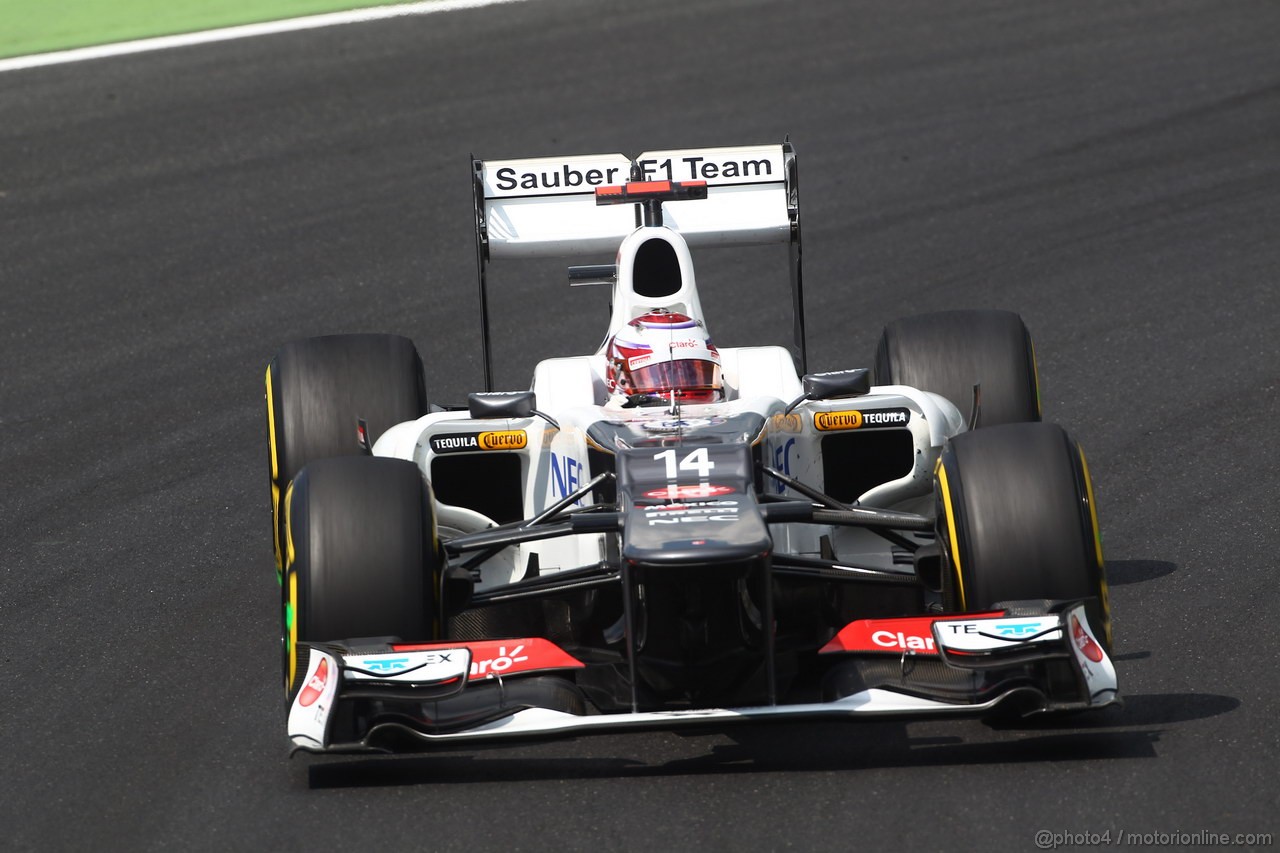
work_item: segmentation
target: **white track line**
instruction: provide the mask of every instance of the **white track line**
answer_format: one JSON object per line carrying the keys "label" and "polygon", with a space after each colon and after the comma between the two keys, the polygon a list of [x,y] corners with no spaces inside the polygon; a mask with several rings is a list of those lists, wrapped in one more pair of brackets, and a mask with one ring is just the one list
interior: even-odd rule
{"label": "white track line", "polygon": [[385,6],[246,25],[62,51],[0,59],[0,72],[74,62],[288,32],[358,23],[404,16],[414,16],[507,3],[522,2],[522,0],[427,0],[395,6]]}

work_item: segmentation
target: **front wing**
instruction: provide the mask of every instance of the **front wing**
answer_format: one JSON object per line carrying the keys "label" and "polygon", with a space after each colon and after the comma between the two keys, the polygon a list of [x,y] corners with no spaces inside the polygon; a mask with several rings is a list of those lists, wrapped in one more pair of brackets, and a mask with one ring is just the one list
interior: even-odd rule
{"label": "front wing", "polygon": [[822,718],[982,716],[1008,704],[1027,714],[1100,708],[1120,701],[1115,669],[1079,603],[1056,612],[1027,613],[1026,608],[992,613],[854,621],[818,652],[831,657],[834,675],[821,700],[741,708],[707,708],[599,713],[564,698],[573,694],[572,673],[585,665],[551,642],[541,638],[413,644],[381,642],[364,647],[311,644],[305,679],[288,706],[288,733],[295,752],[414,752],[457,743],[750,722]]}

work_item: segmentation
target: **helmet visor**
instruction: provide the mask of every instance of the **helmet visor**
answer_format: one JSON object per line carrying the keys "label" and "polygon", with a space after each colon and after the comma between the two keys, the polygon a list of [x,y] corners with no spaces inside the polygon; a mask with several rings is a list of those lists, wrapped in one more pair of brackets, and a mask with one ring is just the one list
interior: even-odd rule
{"label": "helmet visor", "polygon": [[680,391],[719,389],[721,385],[719,365],[709,360],[691,359],[682,359],[649,365],[631,370],[631,381],[633,393],[646,394],[675,390]]}

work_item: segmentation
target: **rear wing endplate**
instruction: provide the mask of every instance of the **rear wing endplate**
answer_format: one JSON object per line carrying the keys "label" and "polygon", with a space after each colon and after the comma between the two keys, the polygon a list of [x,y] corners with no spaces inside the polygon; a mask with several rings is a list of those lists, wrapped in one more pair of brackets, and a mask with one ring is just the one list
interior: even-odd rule
{"label": "rear wing endplate", "polygon": [[781,243],[789,245],[796,336],[793,356],[802,375],[806,363],[801,272],[801,246],[796,155],[789,141],[773,145],[655,151],[629,158],[621,153],[506,160],[472,160],[477,254],[481,307],[485,390],[493,390],[487,303],[487,263],[496,258],[555,258],[615,252],[623,239],[641,224],[639,205],[598,205],[595,192],[598,187],[623,185],[629,181],[706,181],[707,199],[667,202],[663,207],[664,225],[680,233],[690,246],[739,246]]}

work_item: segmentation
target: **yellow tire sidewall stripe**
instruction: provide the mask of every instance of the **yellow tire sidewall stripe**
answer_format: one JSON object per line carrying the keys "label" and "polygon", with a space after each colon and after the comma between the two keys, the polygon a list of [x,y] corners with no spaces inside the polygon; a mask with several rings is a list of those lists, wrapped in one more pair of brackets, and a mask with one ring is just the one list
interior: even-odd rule
{"label": "yellow tire sidewall stripe", "polygon": [[288,627],[289,637],[288,664],[289,668],[287,690],[295,683],[298,656],[297,651],[298,599],[297,586],[297,572],[291,572],[289,576],[289,594],[290,610],[292,614]]}
{"label": "yellow tire sidewall stripe", "polygon": [[961,567],[955,519],[951,496],[945,468],[940,456],[935,469],[935,476],[939,483],[943,499],[944,510],[949,538],[951,558],[962,611],[966,607],[966,598]]}
{"label": "yellow tire sidewall stripe", "polygon": [[299,620],[298,597],[298,580],[294,564],[296,557],[291,524],[291,508],[293,493],[293,486],[291,482],[284,497],[285,526],[287,543],[287,558],[286,569],[288,576],[289,611],[292,615],[291,620],[287,616],[288,646],[287,654],[288,660],[288,688],[295,683],[297,663],[297,628]]}
{"label": "yellow tire sidewall stripe", "polygon": [[269,440],[271,471],[271,478],[274,482],[279,476],[276,435],[276,429],[274,417],[274,402],[271,371],[270,365],[267,367],[265,379],[267,408],[268,412]]}
{"label": "yellow tire sidewall stripe", "polygon": [[278,482],[279,473],[275,422],[274,417],[274,400],[270,364],[266,371],[265,380],[268,421],[268,431],[272,504],[272,537],[278,580],[282,579],[282,575],[284,563],[279,534],[280,490]]}
{"label": "yellow tire sidewall stripe", "polygon": [[1101,603],[1106,623],[1104,627],[1109,648],[1113,645],[1109,598],[1109,591],[1105,569],[1105,562],[1102,548],[1100,528],[1097,515],[1097,511],[1091,477],[1083,448],[1077,443],[1077,450],[1080,457],[1090,515],[1090,519],[1095,549],[1095,554],[1099,575],[1099,579]]}

